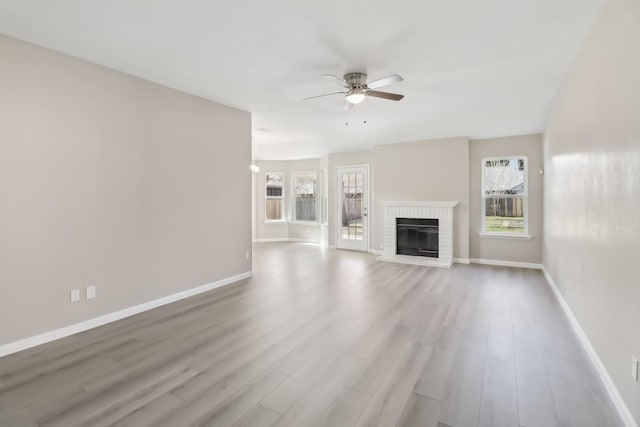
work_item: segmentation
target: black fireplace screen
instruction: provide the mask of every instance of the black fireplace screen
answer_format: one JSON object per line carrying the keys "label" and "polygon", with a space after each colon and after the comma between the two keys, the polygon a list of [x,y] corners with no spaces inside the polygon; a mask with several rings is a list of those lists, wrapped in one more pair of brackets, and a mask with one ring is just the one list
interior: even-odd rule
{"label": "black fireplace screen", "polygon": [[406,255],[421,256],[438,258],[439,241],[438,236],[438,219],[396,218],[396,228],[397,242],[396,253]]}

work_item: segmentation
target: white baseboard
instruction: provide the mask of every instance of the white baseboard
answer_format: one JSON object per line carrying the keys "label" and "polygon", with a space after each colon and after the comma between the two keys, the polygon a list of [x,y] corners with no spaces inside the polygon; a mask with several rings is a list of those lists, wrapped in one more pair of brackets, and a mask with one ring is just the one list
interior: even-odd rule
{"label": "white baseboard", "polygon": [[177,301],[205,292],[233,283],[253,276],[253,272],[249,271],[190,289],[111,313],[78,323],[6,344],[0,345],[0,357],[1,357],[75,334],[84,331],[131,316]]}
{"label": "white baseboard", "polygon": [[470,263],[475,264],[502,266],[522,268],[537,269],[543,269],[543,264],[520,262],[497,260],[484,259],[470,258]]}
{"label": "white baseboard", "polygon": [[562,307],[565,314],[569,320],[574,331],[578,337],[600,377],[620,416],[626,427],[639,427],[636,422],[614,383],[578,321],[575,317],[570,307],[559,290],[554,281],[543,265],[542,271],[549,285]]}
{"label": "white baseboard", "polygon": [[466,258],[454,258],[454,263],[466,264],[470,264],[470,259]]}
{"label": "white baseboard", "polygon": [[383,255],[384,251],[383,250],[369,249],[368,252],[375,255],[379,256]]}

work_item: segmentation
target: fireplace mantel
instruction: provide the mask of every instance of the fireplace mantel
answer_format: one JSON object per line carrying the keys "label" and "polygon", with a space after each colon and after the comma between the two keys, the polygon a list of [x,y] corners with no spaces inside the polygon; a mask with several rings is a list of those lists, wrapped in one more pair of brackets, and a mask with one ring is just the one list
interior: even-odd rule
{"label": "fireplace mantel", "polygon": [[[383,261],[449,268],[453,262],[453,235],[454,207],[459,203],[454,201],[386,201],[382,203],[384,210],[384,246],[383,255],[377,259]],[[418,256],[402,255],[396,254],[396,218],[430,218],[439,220],[439,258],[427,258]]]}

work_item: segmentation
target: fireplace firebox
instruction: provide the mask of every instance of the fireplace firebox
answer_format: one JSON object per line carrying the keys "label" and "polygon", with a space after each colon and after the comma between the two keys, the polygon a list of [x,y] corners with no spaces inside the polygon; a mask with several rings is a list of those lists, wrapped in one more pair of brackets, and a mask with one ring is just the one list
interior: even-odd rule
{"label": "fireplace firebox", "polygon": [[439,258],[439,219],[396,218],[396,254]]}

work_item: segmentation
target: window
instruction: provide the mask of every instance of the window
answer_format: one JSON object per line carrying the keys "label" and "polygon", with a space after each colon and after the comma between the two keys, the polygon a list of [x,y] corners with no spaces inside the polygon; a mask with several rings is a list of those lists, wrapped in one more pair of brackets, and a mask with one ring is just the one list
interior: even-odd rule
{"label": "window", "polygon": [[283,211],[284,197],[284,189],[283,185],[284,181],[284,173],[265,173],[266,202],[265,217],[266,221],[283,221],[284,219]]}
{"label": "window", "polygon": [[495,235],[528,236],[527,197],[527,157],[523,156],[515,157],[493,158],[486,158],[482,160],[482,207],[482,232],[486,234]]}
{"label": "window", "polygon": [[297,172],[294,176],[294,184],[293,186],[295,194],[294,209],[294,217],[296,221],[316,221],[316,172]]}

